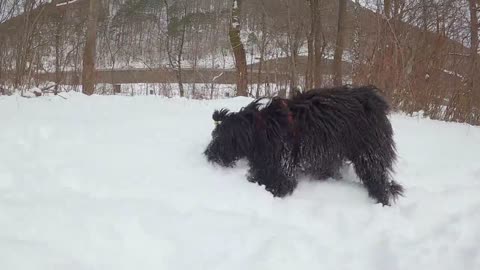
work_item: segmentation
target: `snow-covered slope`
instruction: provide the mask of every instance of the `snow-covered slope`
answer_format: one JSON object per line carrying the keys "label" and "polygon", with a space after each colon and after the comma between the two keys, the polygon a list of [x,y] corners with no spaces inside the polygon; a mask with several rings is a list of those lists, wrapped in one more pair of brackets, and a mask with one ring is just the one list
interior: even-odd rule
{"label": "snow-covered slope", "polygon": [[377,270],[410,269],[480,269],[480,128],[396,115],[392,117],[399,154],[396,179],[406,187],[406,196],[389,208],[373,203],[350,168],[345,169],[345,181],[312,182],[305,178],[292,196],[284,199],[274,198],[260,187],[245,180],[246,164],[241,164],[233,169],[218,168],[207,163],[201,153],[208,142],[213,124],[210,117],[213,109],[225,106],[236,110],[250,101],[244,98],[210,101],[198,101],[152,97],[88,97],[72,93],[67,100],[58,97],[26,98],[0,96],[0,270],[80,269],[118,270],[147,269],[334,269]]}

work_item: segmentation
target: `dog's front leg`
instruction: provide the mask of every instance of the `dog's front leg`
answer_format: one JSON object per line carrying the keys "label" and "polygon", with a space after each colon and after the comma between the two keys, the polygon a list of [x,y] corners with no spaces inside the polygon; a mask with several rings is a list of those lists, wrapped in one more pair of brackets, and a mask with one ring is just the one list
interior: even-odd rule
{"label": "dog's front leg", "polygon": [[266,190],[270,192],[276,197],[283,197],[291,194],[297,186],[297,182],[295,178],[291,175],[286,172],[282,171],[282,168],[277,166],[269,167],[265,167],[261,165],[250,164],[250,169],[248,179],[250,182],[254,182],[260,185],[264,185]]}

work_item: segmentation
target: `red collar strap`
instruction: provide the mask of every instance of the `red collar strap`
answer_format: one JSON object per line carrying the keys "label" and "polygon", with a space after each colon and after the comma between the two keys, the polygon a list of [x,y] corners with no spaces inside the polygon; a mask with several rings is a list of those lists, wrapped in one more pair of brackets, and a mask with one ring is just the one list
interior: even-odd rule
{"label": "red collar strap", "polygon": [[[294,123],[294,118],[293,114],[290,110],[286,101],[284,100],[280,100],[280,104],[282,108],[288,111],[287,117],[288,125],[291,127],[293,127]],[[257,112],[255,115],[256,121],[256,127],[259,128],[266,126],[263,118],[261,114],[262,114],[261,112]]]}
{"label": "red collar strap", "polygon": [[294,123],[293,114],[290,110],[289,108],[286,100],[281,100],[280,103],[284,109],[288,110],[288,115],[287,117],[289,125],[293,125]]}

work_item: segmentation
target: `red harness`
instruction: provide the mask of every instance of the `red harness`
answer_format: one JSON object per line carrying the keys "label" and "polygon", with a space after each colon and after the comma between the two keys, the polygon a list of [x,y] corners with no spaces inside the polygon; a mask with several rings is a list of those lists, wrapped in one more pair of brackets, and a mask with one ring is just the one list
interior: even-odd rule
{"label": "red harness", "polygon": [[280,103],[284,109],[288,110],[288,115],[287,117],[288,123],[291,127],[294,123],[293,114],[290,110],[286,101],[285,100],[281,100]]}
{"label": "red harness", "polygon": [[[287,121],[288,125],[292,130],[295,137],[296,133],[296,128],[294,127],[294,123],[295,123],[293,114],[290,110],[286,101],[287,100],[280,100],[280,104],[282,108],[283,109],[288,111],[287,117]],[[264,127],[265,123],[263,118],[260,112],[255,115],[256,118],[257,128],[261,128]]]}

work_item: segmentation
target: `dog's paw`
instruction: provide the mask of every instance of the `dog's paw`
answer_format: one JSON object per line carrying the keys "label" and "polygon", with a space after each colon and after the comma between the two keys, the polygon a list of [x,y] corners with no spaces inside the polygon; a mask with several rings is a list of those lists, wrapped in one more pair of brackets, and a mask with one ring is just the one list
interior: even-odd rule
{"label": "dog's paw", "polygon": [[381,203],[383,207],[384,206],[391,206],[393,202],[394,204],[398,198],[399,197],[403,197],[404,195],[404,187],[399,184],[393,181],[392,180],[390,184],[383,194],[376,194],[372,197],[376,199],[377,203]]}
{"label": "dog's paw", "polygon": [[275,197],[284,197],[292,194],[297,185],[298,184],[294,181],[286,181],[284,182],[277,184],[279,185],[271,186],[267,186],[265,189],[271,193]]}

